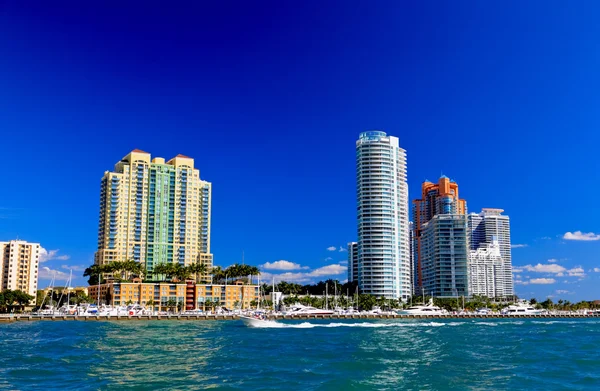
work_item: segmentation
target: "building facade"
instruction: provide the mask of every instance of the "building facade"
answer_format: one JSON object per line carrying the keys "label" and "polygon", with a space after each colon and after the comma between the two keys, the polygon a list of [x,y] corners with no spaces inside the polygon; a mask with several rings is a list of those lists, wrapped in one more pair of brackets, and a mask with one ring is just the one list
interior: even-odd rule
{"label": "building facade", "polygon": [[95,255],[95,264],[104,264],[113,261],[133,260],[143,264],[149,276],[156,265],[166,263],[178,263],[185,266],[198,262],[204,263],[208,268],[212,267],[212,255],[210,251],[211,195],[211,184],[200,179],[199,169],[195,168],[193,159],[180,154],[168,161],[158,157],[152,159],[150,154],[139,150],[134,150],[115,165],[114,171],[105,173],[101,181],[100,209],[98,239],[98,249]]}
{"label": "building facade", "polygon": [[469,277],[468,262],[469,250],[467,228],[467,216],[463,214],[437,214],[421,227],[422,285],[416,293],[441,297],[469,296]]}
{"label": "building facade", "polygon": [[485,296],[491,298],[498,298],[506,296],[506,276],[504,270],[504,263],[500,253],[500,249],[497,241],[493,241],[491,244],[487,243],[476,250],[471,250],[469,258],[469,291],[471,295]]}
{"label": "building facade", "polygon": [[357,173],[358,265],[358,282],[362,292],[381,297],[408,300],[411,292],[408,195],[406,159],[406,151],[399,147],[399,139],[380,131],[370,131],[361,133],[356,143]]}
{"label": "building facade", "polygon": [[145,283],[138,281],[132,282],[112,282],[88,287],[90,298],[102,304],[117,306],[132,304],[139,304],[155,311],[204,309],[211,308],[215,306],[225,307],[229,309],[242,309],[249,308],[259,297],[259,285],[247,285],[240,283],[235,283],[231,285],[207,284],[198,284],[191,282],[171,282]]}
{"label": "building facade", "polygon": [[424,285],[423,268],[424,259],[423,240],[423,231],[426,224],[437,215],[465,215],[467,212],[466,200],[459,198],[459,191],[457,183],[445,176],[441,176],[437,184],[427,181],[422,184],[422,198],[413,201],[413,221],[412,244],[413,273],[412,277],[414,285],[414,294],[420,294]]}
{"label": "building facade", "polygon": [[358,242],[350,242],[347,247],[348,253],[348,282],[358,281]]}
{"label": "building facade", "polygon": [[474,213],[468,214],[468,221],[470,244],[470,249],[473,251],[493,245],[497,246],[502,260],[502,267],[500,280],[502,281],[497,293],[502,297],[509,297],[514,295],[514,289],[512,271],[511,243],[510,232],[510,221],[509,216],[503,215],[503,209],[483,208],[479,214]]}
{"label": "building facade", "polygon": [[19,290],[35,297],[37,291],[39,272],[40,244],[17,240],[12,240],[8,242],[0,242],[0,290],[8,289],[13,290]]}

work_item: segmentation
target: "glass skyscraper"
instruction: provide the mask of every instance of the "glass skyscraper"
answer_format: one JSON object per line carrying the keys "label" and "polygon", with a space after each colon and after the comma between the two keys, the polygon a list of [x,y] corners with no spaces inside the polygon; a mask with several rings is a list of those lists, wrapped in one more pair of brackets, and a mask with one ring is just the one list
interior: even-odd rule
{"label": "glass skyscraper", "polygon": [[451,297],[468,295],[468,257],[469,253],[467,227],[467,213],[466,201],[460,198],[457,183],[442,175],[436,183],[425,181],[422,185],[422,198],[414,201],[413,250],[415,294],[420,294]]}
{"label": "glass skyscraper", "polygon": [[409,231],[408,191],[406,163],[406,151],[399,147],[399,138],[388,136],[385,132],[377,131],[362,132],[356,142],[357,174],[358,266],[358,282],[362,292],[381,297],[408,300],[411,294],[411,273]]}

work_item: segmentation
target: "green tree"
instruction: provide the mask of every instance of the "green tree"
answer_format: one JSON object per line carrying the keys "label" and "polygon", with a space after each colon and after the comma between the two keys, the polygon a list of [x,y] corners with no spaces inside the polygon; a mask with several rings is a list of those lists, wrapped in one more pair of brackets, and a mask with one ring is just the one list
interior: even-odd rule
{"label": "green tree", "polygon": [[169,299],[166,303],[166,305],[172,313],[173,311],[174,313],[174,309],[177,305],[177,302],[173,299]]}

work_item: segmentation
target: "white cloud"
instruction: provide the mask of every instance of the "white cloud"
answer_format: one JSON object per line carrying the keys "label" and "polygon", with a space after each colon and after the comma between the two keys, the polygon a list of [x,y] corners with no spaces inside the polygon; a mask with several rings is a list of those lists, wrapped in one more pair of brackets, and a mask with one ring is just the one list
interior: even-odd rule
{"label": "white cloud", "polygon": [[512,269],[513,273],[519,273],[523,272],[523,268],[519,267],[513,267]]}
{"label": "white cloud", "polygon": [[276,282],[282,281],[300,283],[308,283],[324,277],[339,275],[347,273],[347,266],[339,264],[332,264],[307,272],[288,272],[277,274],[266,272],[261,272],[261,279],[265,281],[270,281],[274,278]]}
{"label": "white cloud", "polygon": [[568,275],[570,276],[581,277],[585,277],[585,273],[583,268],[579,267],[576,267],[568,270]]}
{"label": "white cloud", "polygon": [[55,281],[67,281],[69,278],[69,274],[61,271],[51,269],[48,267],[42,267],[39,269],[39,273],[38,275],[39,279],[48,280],[52,280],[50,279],[55,278]]}
{"label": "white cloud", "polygon": [[542,264],[538,263],[536,266],[528,265],[522,266],[522,269],[532,272],[557,274],[565,272],[566,268],[560,265],[556,264]]}
{"label": "white cloud", "polygon": [[546,262],[551,263],[555,263],[559,261],[558,259],[550,259]]}
{"label": "white cloud", "polygon": [[556,290],[556,293],[559,294],[570,294],[573,293],[567,290]]}
{"label": "white cloud", "polygon": [[86,268],[85,266],[79,265],[61,265],[61,269],[77,271],[78,272],[83,272]]}
{"label": "white cloud", "polygon": [[347,252],[347,249],[341,246],[340,245],[339,252]]}
{"label": "white cloud", "polygon": [[331,246],[327,248],[327,251],[336,251],[337,249],[337,247],[335,246]]}
{"label": "white cloud", "polygon": [[592,269],[594,273],[595,272],[600,272],[600,268],[597,267]]}
{"label": "white cloud", "polygon": [[519,280],[515,280],[514,283],[516,285],[528,285],[529,283],[529,282],[518,279]]}
{"label": "white cloud", "polygon": [[521,248],[528,247],[528,245],[526,244],[513,244],[512,243],[511,248]]}
{"label": "white cloud", "polygon": [[343,265],[347,265],[348,263],[348,261],[346,260],[340,261],[340,264]]}
{"label": "white cloud", "polygon": [[262,267],[262,268],[270,270],[291,270],[308,269],[308,267],[304,266],[302,266],[299,264],[284,260],[278,260],[280,261],[271,262],[273,263],[268,262],[260,266]]}
{"label": "white cloud", "polygon": [[309,273],[309,275],[317,277],[320,276],[333,275],[342,274],[346,272],[347,272],[347,267],[344,266],[339,264],[334,264],[326,266],[316,269]]}
{"label": "white cloud", "polygon": [[334,258],[330,257],[327,257],[323,260],[326,261],[330,261]]}
{"label": "white cloud", "polygon": [[592,232],[586,233],[584,233],[580,231],[576,231],[572,233],[571,232],[567,232],[563,235],[563,239],[569,240],[582,241],[595,241],[600,240],[600,234],[596,234]]}
{"label": "white cloud", "polygon": [[553,284],[557,281],[555,279],[551,278],[538,278],[534,279],[530,279],[529,282],[531,284]]}
{"label": "white cloud", "polygon": [[41,246],[40,251],[39,262],[42,263],[51,260],[61,260],[65,261],[71,258],[69,255],[58,255],[59,250],[58,249],[49,251],[42,247]]}

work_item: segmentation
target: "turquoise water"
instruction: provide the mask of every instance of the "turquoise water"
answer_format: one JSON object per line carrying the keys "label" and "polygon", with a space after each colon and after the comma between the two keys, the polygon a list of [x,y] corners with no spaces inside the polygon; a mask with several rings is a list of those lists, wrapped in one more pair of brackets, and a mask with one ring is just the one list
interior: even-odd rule
{"label": "turquoise water", "polygon": [[558,319],[519,320],[515,319],[490,320],[438,320],[318,321],[289,323],[277,328],[247,328],[239,321],[220,321],[22,322],[0,325],[0,389],[78,389],[129,389],[312,390],[486,390],[513,389],[542,390],[600,390],[600,320]]}

